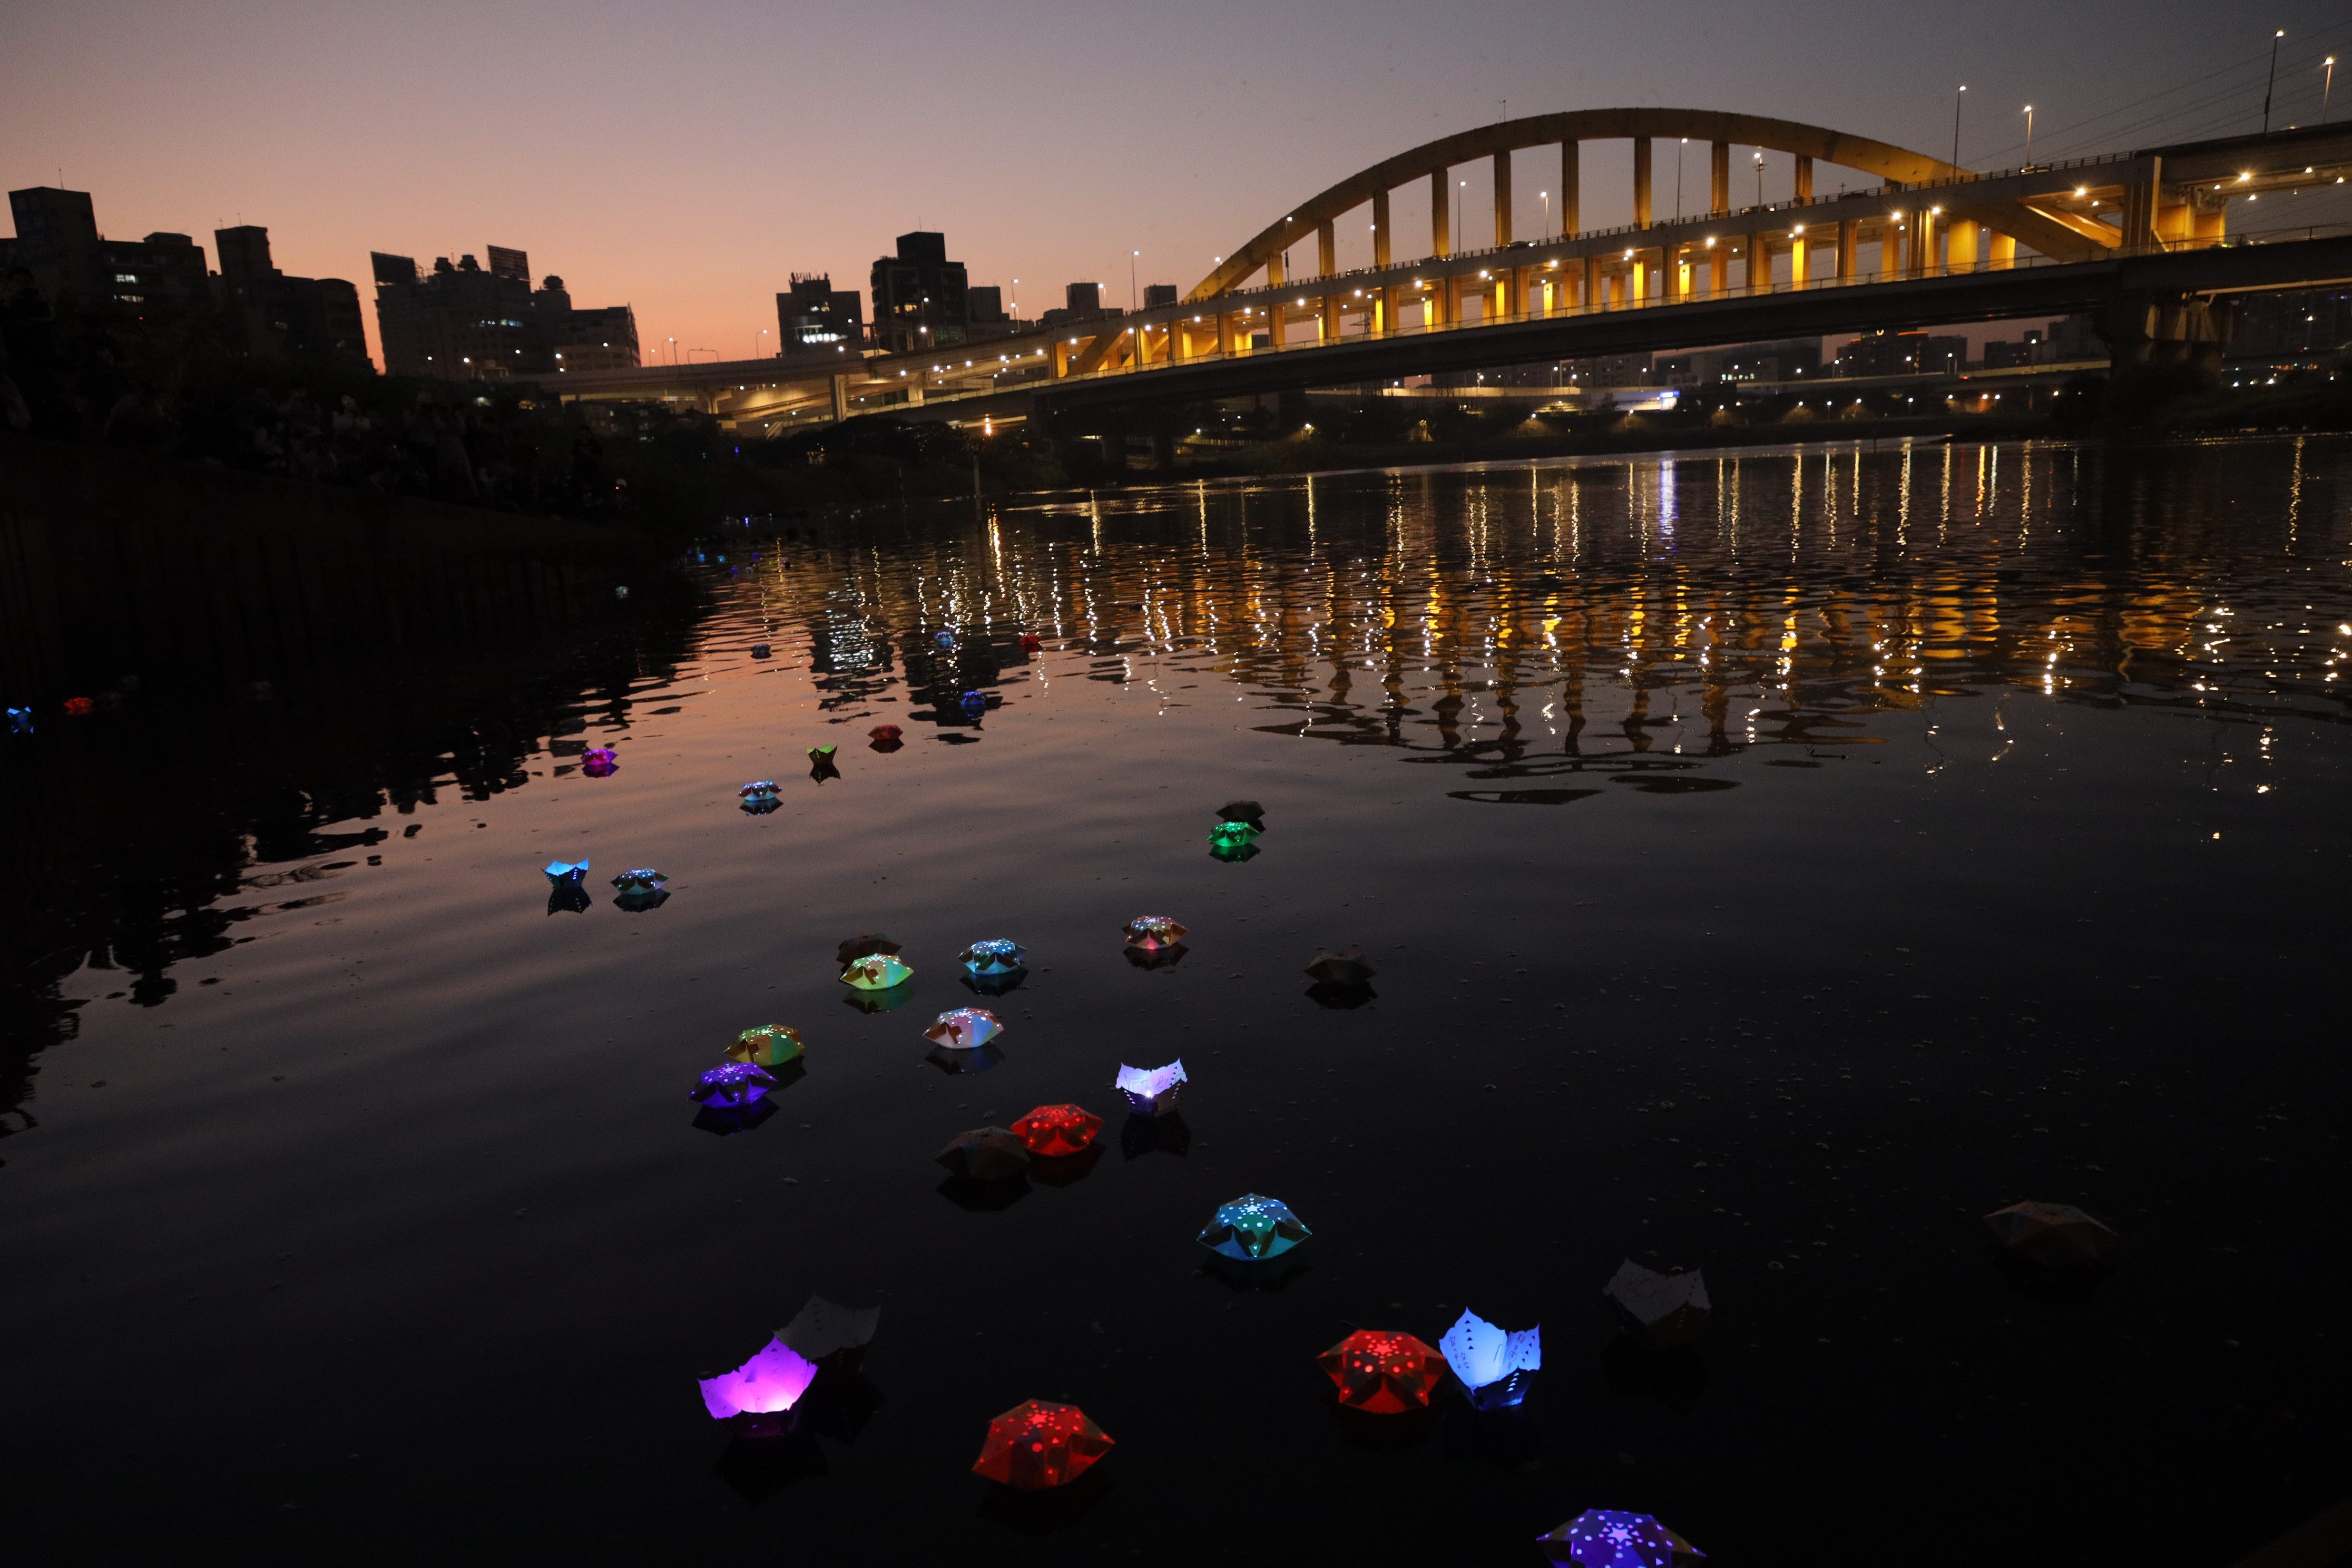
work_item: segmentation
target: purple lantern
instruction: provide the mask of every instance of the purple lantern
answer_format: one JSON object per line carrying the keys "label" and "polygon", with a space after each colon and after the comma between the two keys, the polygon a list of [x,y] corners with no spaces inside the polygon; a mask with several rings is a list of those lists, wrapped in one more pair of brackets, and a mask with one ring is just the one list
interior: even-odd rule
{"label": "purple lantern", "polygon": [[818,1373],[816,1365],[773,1337],[766,1346],[736,1370],[698,1381],[706,1407],[714,1420],[732,1421],[753,1436],[780,1436],[790,1426],[792,1410]]}
{"label": "purple lantern", "polygon": [[709,1107],[740,1108],[760,1100],[768,1090],[780,1087],[779,1080],[757,1064],[730,1062],[700,1074],[697,1087],[689,1091],[689,1098]]}
{"label": "purple lantern", "polygon": [[1683,1568],[1706,1555],[1647,1513],[1596,1509],[1587,1510],[1537,1540],[1556,1568],[1575,1564],[1579,1568]]}
{"label": "purple lantern", "polygon": [[616,769],[616,752],[609,746],[586,749],[583,753],[582,771],[585,776],[601,778],[611,775]]}

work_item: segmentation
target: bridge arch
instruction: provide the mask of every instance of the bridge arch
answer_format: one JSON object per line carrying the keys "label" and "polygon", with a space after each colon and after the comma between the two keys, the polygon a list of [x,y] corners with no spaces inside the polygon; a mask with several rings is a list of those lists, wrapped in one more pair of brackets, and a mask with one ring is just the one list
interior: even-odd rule
{"label": "bridge arch", "polygon": [[[1230,292],[1264,268],[1271,285],[1281,285],[1283,252],[1310,236],[1319,237],[1323,273],[1330,272],[1333,221],[1368,203],[1373,205],[1376,266],[1389,264],[1387,222],[1390,193],[1402,186],[1433,176],[1432,218],[1440,258],[1454,251],[1445,199],[1447,172],[1460,164],[1492,159],[1495,164],[1497,244],[1511,243],[1509,156],[1527,148],[1557,147],[1560,154],[1561,232],[1574,235],[1580,188],[1580,144],[1585,141],[1632,140],[1635,145],[1635,224],[1650,225],[1650,146],[1654,141],[1686,139],[1712,143],[1710,211],[1728,211],[1728,149],[1737,144],[1790,154],[1798,160],[1797,197],[1810,200],[1811,163],[1832,163],[1905,185],[1966,180],[1971,172],[1930,154],[1819,126],[1759,115],[1677,108],[1614,108],[1538,114],[1461,132],[1396,154],[1335,184],[1286,213],[1223,260],[1185,296],[1187,303]],[[2105,247],[2083,229],[2012,203],[1978,205],[1961,200],[1951,203],[1955,216],[1980,224],[2058,259],[2080,259]]]}

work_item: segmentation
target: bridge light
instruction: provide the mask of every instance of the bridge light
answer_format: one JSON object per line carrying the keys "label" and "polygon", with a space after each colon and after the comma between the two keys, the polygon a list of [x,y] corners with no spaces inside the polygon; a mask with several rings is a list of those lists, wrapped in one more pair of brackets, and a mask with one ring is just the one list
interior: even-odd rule
{"label": "bridge light", "polygon": [[1705,242],[1706,247],[1710,248],[1714,247],[1717,244],[1717,237],[1710,236],[1706,238]]}
{"label": "bridge light", "polygon": [[1804,230],[1804,225],[1801,224],[1792,225],[1791,234],[1801,234]]}

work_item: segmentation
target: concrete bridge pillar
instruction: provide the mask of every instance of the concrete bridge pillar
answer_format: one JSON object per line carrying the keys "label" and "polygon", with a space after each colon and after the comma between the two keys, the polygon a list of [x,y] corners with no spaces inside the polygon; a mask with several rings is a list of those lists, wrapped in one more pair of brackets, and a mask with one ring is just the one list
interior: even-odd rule
{"label": "concrete bridge pillar", "polygon": [[1949,225],[1947,249],[1948,269],[1957,275],[1976,271],[1979,264],[1980,225],[1968,220],[1956,220]]}
{"label": "concrete bridge pillar", "polygon": [[1596,310],[1605,306],[1604,279],[1601,258],[1596,254],[1585,258],[1582,264],[1583,273],[1579,302],[1588,310]]}
{"label": "concrete bridge pillar", "polygon": [[1444,258],[1452,254],[1449,171],[1437,168],[1430,173],[1432,256]]}
{"label": "concrete bridge pillar", "polygon": [[1771,266],[1769,239],[1765,232],[1759,230],[1750,233],[1747,237],[1747,289],[1751,295],[1769,293],[1771,286]]}
{"label": "concrete bridge pillar", "polygon": [[1729,249],[1717,240],[1710,243],[1707,253],[1708,262],[1708,290],[1710,297],[1719,298],[1728,293],[1728,279]]}
{"label": "concrete bridge pillar", "polygon": [[1336,237],[1333,222],[1327,220],[1318,226],[1318,277],[1329,278],[1338,271],[1336,254]]}
{"label": "concrete bridge pillar", "polygon": [[1285,252],[1277,249],[1266,263],[1266,286],[1270,289],[1278,289],[1284,286],[1286,281]]}
{"label": "concrete bridge pillar", "polygon": [[1384,189],[1376,193],[1372,199],[1372,234],[1374,267],[1383,268],[1391,265],[1391,216],[1390,193]]}
{"label": "concrete bridge pillar", "polygon": [[1860,226],[1854,219],[1840,219],[1837,224],[1835,276],[1842,281],[1853,279],[1855,272]]}
{"label": "concrete bridge pillar", "polygon": [[1497,248],[1510,245],[1514,238],[1512,203],[1511,160],[1508,148],[1496,151],[1493,160],[1493,175],[1496,245]]}
{"label": "concrete bridge pillar", "polygon": [[2124,247],[2151,247],[2157,242],[2156,219],[2161,198],[2161,157],[2152,155],[2136,161],[2125,190],[2119,241]]}
{"label": "concrete bridge pillar", "polygon": [[1709,158],[1709,212],[1715,215],[1730,211],[1730,146],[1728,142],[1717,141],[1711,143]]}
{"label": "concrete bridge pillar", "polygon": [[1991,269],[2005,270],[2014,267],[2016,242],[2013,236],[1994,231],[1990,237],[1988,264]]}
{"label": "concrete bridge pillar", "polygon": [[1650,261],[1650,252],[1637,249],[1631,260],[1629,292],[1631,302],[1637,307],[1648,304],[1653,269]]}
{"label": "concrete bridge pillar", "polygon": [[1792,225],[1790,242],[1790,270],[1792,289],[1801,289],[1806,287],[1809,275],[1810,256],[1805,225]]}
{"label": "concrete bridge pillar", "polygon": [[1649,137],[1633,138],[1633,224],[1636,228],[1648,228],[1653,223],[1653,175],[1654,142]]}
{"label": "concrete bridge pillar", "polygon": [[1800,155],[1794,158],[1794,200],[1799,203],[1810,203],[1813,197],[1813,160],[1811,156]]}
{"label": "concrete bridge pillar", "polygon": [[1559,234],[1572,236],[1580,232],[1580,143],[1569,140],[1560,145]]}

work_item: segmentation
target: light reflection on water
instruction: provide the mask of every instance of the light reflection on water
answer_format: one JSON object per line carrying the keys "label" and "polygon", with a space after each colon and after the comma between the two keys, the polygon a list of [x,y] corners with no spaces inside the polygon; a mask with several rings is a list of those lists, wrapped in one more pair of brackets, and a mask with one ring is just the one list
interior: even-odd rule
{"label": "light reflection on water", "polygon": [[[1529,1539],[1587,1505],[1650,1509],[1726,1561],[1793,1561],[1787,1502],[1833,1473],[1850,1531],[1940,1542],[1923,1562],[2149,1554],[2225,1562],[2333,1500],[2347,1363],[2322,1330],[2248,1301],[2326,1300],[2342,1265],[2313,1246],[2346,1194],[2326,1108],[2345,1100],[2331,994],[2306,980],[2342,942],[2348,448],[2316,440],[2157,448],[1913,447],[1336,477],[1071,497],[762,548],[730,541],[686,645],[656,639],[570,699],[420,714],[446,763],[396,788],[317,735],[223,789],[198,846],[157,840],[207,870],[169,915],[78,914],[56,994],[81,1005],[79,1038],[35,1040],[31,1133],[6,1141],[0,1241],[27,1285],[0,1306],[0,1343],[40,1352],[1,1415],[50,1530],[140,1557],[203,1533],[263,1558],[414,1561],[418,1500],[492,1551],[1038,1562],[1397,1553],[1412,1562],[1525,1563]],[[1520,1416],[1366,1436],[1324,1410],[1312,1358],[1358,1323],[1437,1338],[1459,1310],[1546,1326],[1547,1363]],[[811,1291],[886,1307],[856,1416],[777,1451],[730,1449],[702,1418],[690,1377],[742,1358]],[[943,1185],[929,1156],[957,1131],[1068,1099],[1107,1113],[1117,1064],[1189,1064],[1182,1137],[1130,1127],[1099,1163],[1011,1193]],[[1121,1443],[1074,1518],[1011,1514],[965,1473],[988,1417],[1028,1396],[1076,1399]],[[2023,1196],[2084,1204],[2124,1234],[2126,1261],[2085,1300],[2043,1300],[1980,1257],[1976,1215]],[[1695,1357],[1634,1354],[1594,1302],[1624,1257],[1706,1267],[1719,1331]],[[800,1024],[808,1066],[763,1121],[724,1139],[697,1131],[682,1091],[742,1027]],[[978,935],[1013,935],[1032,952],[985,1074],[935,1071],[921,1026],[971,999],[949,958]],[[1316,1231],[1278,1289],[1229,1289],[1190,1241],[1216,1205],[1247,1190],[1283,1197]],[[843,1007],[829,960],[842,936],[880,929],[905,942],[918,975],[905,1006]],[[2014,1511],[1979,1507],[2021,1470],[2067,1474],[2076,1497],[2019,1556]],[[1321,1007],[1300,973],[1318,946],[1362,945],[1375,994]],[[36,833],[87,794],[62,748],[10,805]],[[1118,928],[1147,910],[1192,928],[1181,963],[1122,963]],[[133,939],[196,916],[219,925],[114,999]],[[1269,808],[1245,864],[1207,853],[1216,803],[1245,795]],[[589,910],[550,912],[539,864],[593,853]],[[602,879],[632,864],[673,874],[659,910],[622,913]],[[2151,1487],[2231,1500],[2225,1518],[2141,1507]],[[320,1400],[311,1373],[358,1345],[370,1373]],[[153,1478],[135,1515],[97,1508],[125,1467]],[[747,816],[736,785],[772,776],[782,808]],[[573,771],[588,743],[617,749],[610,779]],[[840,776],[808,778],[807,747],[831,744]]]}

